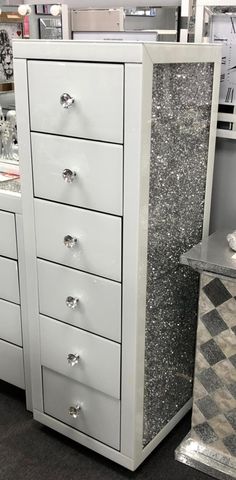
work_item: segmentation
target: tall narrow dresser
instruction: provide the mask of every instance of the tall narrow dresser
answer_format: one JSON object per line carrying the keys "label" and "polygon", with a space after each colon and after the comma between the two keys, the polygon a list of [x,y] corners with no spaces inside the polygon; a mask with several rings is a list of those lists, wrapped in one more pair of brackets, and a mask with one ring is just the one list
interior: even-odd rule
{"label": "tall narrow dresser", "polygon": [[23,216],[26,256],[28,307],[30,331],[33,406],[34,418],[40,422],[124,466],[134,471],[190,408],[191,403],[198,290],[198,275],[179,266],[179,256],[208,233],[220,70],[220,50],[218,46],[145,43],[102,43],[67,41],[27,41],[14,41],[14,63],[19,142],[21,163]]}

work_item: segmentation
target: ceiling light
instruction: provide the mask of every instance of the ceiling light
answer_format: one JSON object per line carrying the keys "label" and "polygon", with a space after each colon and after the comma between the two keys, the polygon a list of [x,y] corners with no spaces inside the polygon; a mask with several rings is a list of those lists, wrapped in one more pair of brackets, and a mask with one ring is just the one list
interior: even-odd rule
{"label": "ceiling light", "polygon": [[55,5],[57,4],[53,5],[50,7],[50,11],[51,15],[56,16],[60,15],[62,10],[61,5]]}
{"label": "ceiling light", "polygon": [[24,6],[23,4],[18,7],[18,13],[22,16],[26,16],[30,15],[32,10],[30,6],[25,4]]}

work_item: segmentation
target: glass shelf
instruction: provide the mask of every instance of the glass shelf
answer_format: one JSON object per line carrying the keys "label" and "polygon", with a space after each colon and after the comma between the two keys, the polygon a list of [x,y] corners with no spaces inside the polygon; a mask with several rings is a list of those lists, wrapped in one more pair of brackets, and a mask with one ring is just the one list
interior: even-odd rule
{"label": "glass shelf", "polygon": [[18,178],[15,179],[3,182],[0,183],[0,192],[3,191],[7,193],[8,192],[17,193],[21,193],[21,186],[20,179]]}

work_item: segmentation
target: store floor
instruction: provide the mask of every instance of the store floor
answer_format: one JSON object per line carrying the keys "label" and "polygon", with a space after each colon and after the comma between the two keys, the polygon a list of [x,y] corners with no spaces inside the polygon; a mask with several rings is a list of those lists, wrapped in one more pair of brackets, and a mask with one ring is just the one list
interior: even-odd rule
{"label": "store floor", "polygon": [[135,472],[131,472],[81,446],[33,420],[31,413],[25,410],[24,392],[0,381],[0,480],[91,480],[95,479],[108,480],[132,479],[139,480],[212,480],[212,478],[186,466],[174,460],[174,450],[187,433],[190,427],[190,417],[189,413],[139,468]]}

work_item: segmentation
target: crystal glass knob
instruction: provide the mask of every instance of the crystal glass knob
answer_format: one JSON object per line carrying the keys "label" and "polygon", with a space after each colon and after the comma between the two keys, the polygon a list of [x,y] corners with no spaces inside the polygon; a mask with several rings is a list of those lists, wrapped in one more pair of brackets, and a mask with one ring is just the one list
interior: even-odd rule
{"label": "crystal glass knob", "polygon": [[79,415],[81,411],[81,406],[79,405],[75,405],[77,406],[70,406],[68,410],[68,414],[75,419],[78,418]]}
{"label": "crystal glass knob", "polygon": [[62,106],[62,107],[67,109],[71,107],[75,101],[73,97],[72,97],[67,93],[63,93],[60,98],[60,103]]}
{"label": "crystal glass knob", "polygon": [[64,245],[69,248],[75,247],[77,245],[77,241],[78,242],[76,237],[72,237],[71,235],[66,235],[64,238]]}
{"label": "crystal glass knob", "polygon": [[79,363],[80,356],[76,354],[70,354],[72,353],[68,354],[67,359],[69,365],[73,367]]}
{"label": "crystal glass knob", "polygon": [[62,173],[62,176],[65,182],[68,183],[72,183],[74,180],[76,176],[76,172],[73,171],[69,169],[64,169]]}
{"label": "crystal glass knob", "polygon": [[67,307],[71,309],[75,309],[78,305],[79,303],[79,299],[71,296],[68,296],[66,299],[66,303]]}

